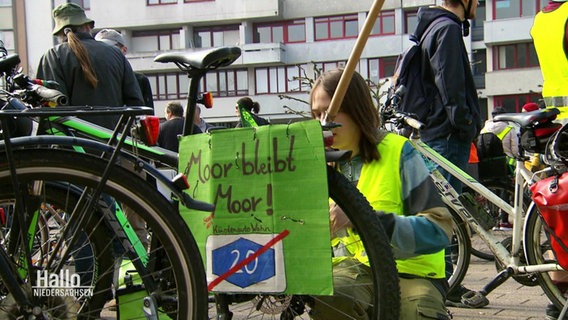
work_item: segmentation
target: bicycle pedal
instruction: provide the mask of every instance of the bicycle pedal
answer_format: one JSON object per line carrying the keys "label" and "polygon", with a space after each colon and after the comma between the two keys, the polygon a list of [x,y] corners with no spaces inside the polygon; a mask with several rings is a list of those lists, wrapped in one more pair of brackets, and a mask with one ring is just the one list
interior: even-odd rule
{"label": "bicycle pedal", "polygon": [[471,308],[481,308],[487,306],[489,303],[488,299],[482,294],[479,292],[473,291],[471,291],[464,294],[461,299],[461,302],[465,305]]}

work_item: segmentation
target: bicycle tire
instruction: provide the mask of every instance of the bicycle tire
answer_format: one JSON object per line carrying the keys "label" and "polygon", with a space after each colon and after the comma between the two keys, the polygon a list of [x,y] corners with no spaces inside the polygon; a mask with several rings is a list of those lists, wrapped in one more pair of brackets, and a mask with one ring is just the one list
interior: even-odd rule
{"label": "bicycle tire", "polygon": [[[189,230],[174,205],[169,202],[154,188],[133,172],[119,166],[114,166],[102,192],[133,209],[147,224],[147,236],[151,239],[149,251],[149,261],[144,269],[133,260],[134,274],[149,274],[144,283],[152,283],[147,279],[153,279],[157,289],[150,293],[143,287],[132,287],[128,289],[141,289],[136,300],[140,303],[136,305],[130,304],[136,314],[142,312],[142,298],[148,298],[151,306],[155,302],[156,308],[149,310],[156,312],[158,316],[165,314],[170,318],[185,319],[205,319],[207,312],[207,294],[204,267],[198,248]],[[107,162],[99,158],[66,150],[42,149],[30,149],[14,150],[14,162],[16,166],[17,177],[21,185],[43,181],[44,185],[54,182],[67,184],[81,189],[96,187]],[[66,315],[75,318],[98,318],[116,315],[111,305],[88,299],[82,300],[67,297],[60,302],[69,305],[83,303],[83,309],[67,306]],[[14,197],[7,160],[4,154],[0,154],[0,200]],[[95,270],[92,274],[95,283],[114,275],[116,267],[126,265],[119,254],[107,254],[107,259],[112,259],[112,266],[104,270]],[[90,214],[92,221],[88,223],[91,235],[112,230],[105,218]],[[126,293],[117,304],[117,310],[127,311],[126,306],[130,301]],[[120,240],[113,232],[105,246],[111,247],[115,239]],[[55,307],[51,304],[52,310],[43,310],[54,318],[58,318]],[[101,297],[101,292],[94,290],[92,297]],[[10,306],[4,305],[3,311],[9,314]],[[105,284],[102,288],[95,285],[95,289],[108,290]],[[50,190],[42,190],[39,194],[43,194]],[[105,257],[97,257],[102,263]],[[5,298],[3,303],[10,303]],[[10,260],[14,265],[18,262]],[[73,310],[78,314],[70,314]],[[93,245],[95,251],[98,245]],[[104,301],[110,300],[112,296]]]}
{"label": "bicycle tire", "polygon": [[[335,169],[328,166],[327,173],[329,197],[342,208],[359,234],[364,245],[371,265],[372,281],[369,285],[373,293],[379,293],[372,295],[371,307],[367,310],[370,319],[398,319],[400,304],[400,293],[398,283],[398,275],[389,240],[373,209],[357,188]],[[211,310],[210,317],[218,320],[259,318],[266,319],[309,319],[309,306],[322,300],[322,298],[317,296],[283,295],[233,295],[223,294],[216,299],[228,299],[234,303],[224,307],[230,307],[230,310],[224,310],[223,314],[219,314],[219,309]],[[342,319],[350,319],[350,318],[342,314]]]}
{"label": "bicycle tire", "polygon": [[[512,236],[512,230],[501,230],[498,225],[500,220],[500,209],[495,205],[486,200],[487,199],[473,191],[473,195],[482,208],[489,212],[494,221],[494,228],[488,231],[495,237],[501,241]],[[514,197],[515,191],[514,186],[509,179],[506,181],[493,179],[484,181],[481,183],[492,192],[508,203],[512,206],[514,205]],[[495,259],[493,254],[483,240],[472,231],[471,234],[471,253],[477,257],[489,261],[494,261]]]}
{"label": "bicycle tire", "polygon": [[[531,204],[530,209],[526,217],[524,237],[524,248],[528,266],[547,263],[555,263],[556,259],[551,246],[548,233],[544,227],[544,222],[539,212],[537,207]],[[537,279],[538,283],[543,290],[545,294],[554,305],[561,311],[567,300],[562,292],[566,292],[566,288],[560,289],[554,282],[551,276],[552,272],[542,272],[531,274]],[[561,273],[566,271],[557,271]]]}
{"label": "bicycle tire", "polygon": [[[449,292],[453,289],[461,284],[467,273],[469,266],[471,255],[471,248],[470,235],[467,228],[468,228],[467,224],[453,209],[448,208],[452,216],[453,223],[452,234],[450,245],[446,250],[446,273],[450,275],[448,277]],[[449,271],[449,261],[452,261],[452,269]]]}
{"label": "bicycle tire", "polygon": [[[501,242],[512,237],[512,229],[501,230],[498,225],[500,221],[501,210],[495,205],[486,200],[484,197],[476,193],[472,193],[474,197],[485,211],[490,213],[494,221],[494,228],[488,231],[497,239]],[[494,179],[489,180],[485,180],[482,182],[485,187],[512,206],[514,206],[515,186],[510,180]],[[494,255],[484,241],[472,231],[471,234],[471,253],[475,256],[488,261],[494,261],[495,259]],[[530,197],[526,193],[523,197],[523,212],[525,212],[530,202]],[[502,270],[502,266],[497,267],[498,271]],[[512,220],[509,215],[509,223],[512,224]]]}

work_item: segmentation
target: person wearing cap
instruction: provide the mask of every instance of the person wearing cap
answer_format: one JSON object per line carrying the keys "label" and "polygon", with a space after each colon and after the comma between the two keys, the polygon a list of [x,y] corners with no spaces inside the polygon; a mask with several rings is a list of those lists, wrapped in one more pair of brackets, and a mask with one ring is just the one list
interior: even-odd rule
{"label": "person wearing cap", "polygon": [[[95,40],[104,42],[109,45],[117,47],[122,53],[124,56],[128,52],[128,48],[125,40],[121,33],[113,29],[103,29],[98,32],[95,36]],[[146,106],[154,110],[154,105],[152,91],[149,79],[143,74],[135,71],[134,73],[140,87],[144,101]]]}
{"label": "person wearing cap", "polygon": [[[94,26],[94,21],[86,16],[84,10],[79,5],[72,3],[66,3],[56,7],[52,13],[55,25],[52,33],[59,39],[60,44],[50,49],[41,57],[38,67],[36,77],[40,79],[56,81],[59,85],[59,90],[69,98],[69,104],[75,106],[89,105],[94,106],[140,106],[144,104],[141,92],[130,64],[121,52],[101,42],[95,40],[90,33]],[[120,116],[90,116],[83,119],[113,130]]]}
{"label": "person wearing cap", "polygon": [[533,39],[541,70],[543,77],[543,86],[542,93],[546,106],[558,108],[561,112],[557,117],[565,122],[568,117],[568,7],[567,0],[551,0],[535,17],[530,33]]}

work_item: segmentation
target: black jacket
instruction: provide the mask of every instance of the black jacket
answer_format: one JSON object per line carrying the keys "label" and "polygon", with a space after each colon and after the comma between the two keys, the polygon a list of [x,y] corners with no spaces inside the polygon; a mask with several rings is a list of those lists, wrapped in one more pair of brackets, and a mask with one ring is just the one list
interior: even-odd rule
{"label": "black jacket", "polygon": [[[179,148],[179,144],[178,135],[183,134],[184,124],[184,118],[174,118],[161,123],[160,126],[158,140],[157,142],[160,147],[176,152],[178,152]],[[198,126],[194,124],[192,134],[202,133]]]}
{"label": "black jacket", "polygon": [[[98,84],[96,88],[91,87],[86,80],[80,65],[68,42],[62,43],[48,50],[40,60],[36,77],[45,80],[55,80],[59,85],[59,90],[69,98],[69,105],[76,106],[116,106],[120,107],[125,105],[134,106],[140,106],[144,105],[141,91],[130,64],[119,49],[96,40],[89,33],[76,33],[80,40],[87,50],[92,67],[98,79]],[[90,116],[84,119],[113,130],[120,116]]]}
{"label": "black jacket", "polygon": [[412,37],[420,39],[430,23],[441,16],[449,17],[432,28],[422,41],[422,72],[425,90],[437,90],[437,94],[426,119],[425,129],[421,131],[421,138],[425,142],[455,134],[464,142],[471,142],[479,133],[482,126],[477,95],[466,47],[463,41],[461,22],[456,15],[440,7],[419,8],[418,15],[418,25]]}

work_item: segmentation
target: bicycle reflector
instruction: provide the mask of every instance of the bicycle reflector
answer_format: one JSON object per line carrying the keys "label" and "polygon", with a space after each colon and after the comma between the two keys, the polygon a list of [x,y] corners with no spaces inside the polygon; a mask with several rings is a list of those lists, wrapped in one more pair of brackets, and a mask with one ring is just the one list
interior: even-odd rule
{"label": "bicycle reflector", "polygon": [[324,146],[330,148],[332,147],[334,141],[334,137],[331,131],[323,131],[324,142]]}
{"label": "bicycle reflector", "polygon": [[202,104],[207,108],[209,109],[213,107],[213,96],[210,92],[206,92],[202,94],[202,95],[197,101],[197,102]]}
{"label": "bicycle reflector", "polygon": [[159,129],[160,123],[158,116],[146,116],[142,118],[141,117],[140,122],[139,135],[141,140],[148,146],[152,146],[156,145],[159,133]]}

